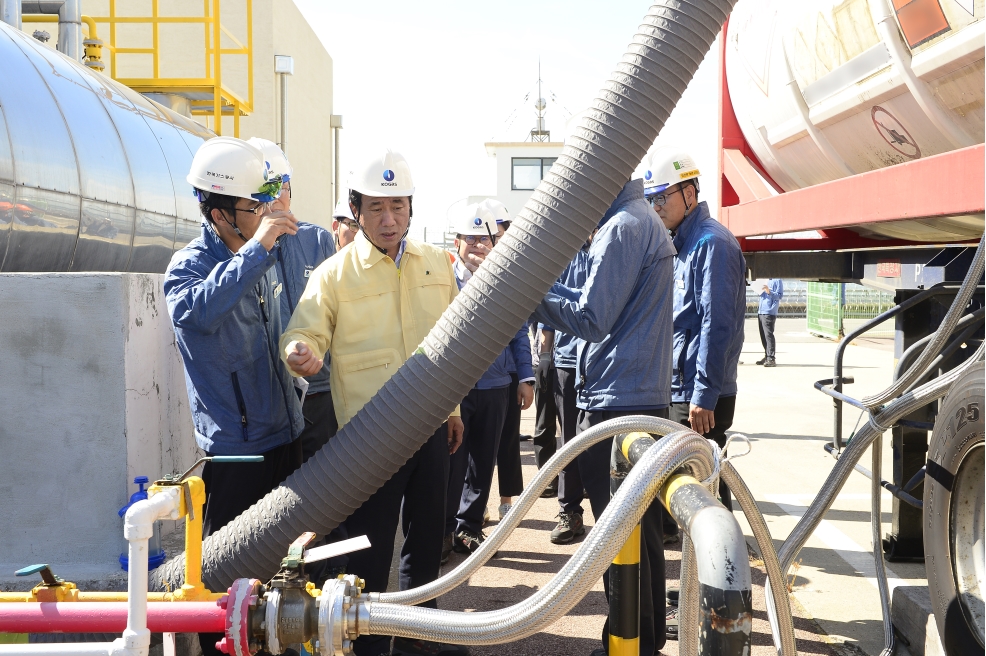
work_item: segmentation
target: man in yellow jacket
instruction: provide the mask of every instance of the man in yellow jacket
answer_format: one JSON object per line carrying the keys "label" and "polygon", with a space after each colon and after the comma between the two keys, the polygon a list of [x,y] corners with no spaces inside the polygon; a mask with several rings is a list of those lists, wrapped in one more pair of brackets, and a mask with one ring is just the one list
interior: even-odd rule
{"label": "man in yellow jacket", "polygon": [[[389,150],[356,171],[350,183],[350,204],[361,229],[354,241],[315,269],[280,342],[281,358],[297,377],[319,372],[325,352],[331,355],[331,389],[339,427],[343,427],[375,394],[417,348],[458,292],[449,256],[440,248],[407,239],[414,189],[408,165],[402,156]],[[368,535],[372,547],[349,555],[347,570],[365,579],[367,591],[386,591],[396,528],[403,504],[404,545],[401,552],[400,589],[408,589],[432,582],[439,574],[450,454],[460,445],[464,428],[457,409],[422,448],[379,490],[346,520],[343,532],[350,536]],[[465,654],[464,648],[399,639],[395,643],[394,654]],[[355,642],[355,654],[362,656],[390,653],[390,638],[366,635]]]}

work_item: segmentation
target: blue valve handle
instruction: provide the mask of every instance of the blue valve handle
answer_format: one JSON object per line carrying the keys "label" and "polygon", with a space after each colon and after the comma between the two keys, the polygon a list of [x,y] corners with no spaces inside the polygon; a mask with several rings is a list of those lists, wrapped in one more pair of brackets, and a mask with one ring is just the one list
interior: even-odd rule
{"label": "blue valve handle", "polygon": [[47,564],[35,564],[20,569],[15,572],[15,576],[20,577],[29,576],[40,572],[50,566]]}
{"label": "blue valve handle", "polygon": [[260,455],[247,455],[243,456],[212,456],[212,462],[217,463],[234,463],[257,462],[261,462],[264,460],[264,456]]}

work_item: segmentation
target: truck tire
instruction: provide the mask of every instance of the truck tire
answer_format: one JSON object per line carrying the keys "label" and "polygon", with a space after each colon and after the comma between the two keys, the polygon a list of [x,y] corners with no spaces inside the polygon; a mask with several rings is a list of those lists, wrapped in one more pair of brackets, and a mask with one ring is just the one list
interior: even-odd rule
{"label": "truck tire", "polygon": [[957,380],[942,404],[930,442],[923,498],[925,559],[930,594],[939,633],[946,653],[950,656],[983,653],[984,645],[984,511],[984,434],[984,409],[984,363],[977,363]]}

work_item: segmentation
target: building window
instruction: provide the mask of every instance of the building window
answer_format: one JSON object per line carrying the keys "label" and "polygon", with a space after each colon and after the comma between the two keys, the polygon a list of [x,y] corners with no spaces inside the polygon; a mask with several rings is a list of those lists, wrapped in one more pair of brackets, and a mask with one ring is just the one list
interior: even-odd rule
{"label": "building window", "polygon": [[512,158],[511,185],[512,190],[534,190],[557,159],[558,158]]}

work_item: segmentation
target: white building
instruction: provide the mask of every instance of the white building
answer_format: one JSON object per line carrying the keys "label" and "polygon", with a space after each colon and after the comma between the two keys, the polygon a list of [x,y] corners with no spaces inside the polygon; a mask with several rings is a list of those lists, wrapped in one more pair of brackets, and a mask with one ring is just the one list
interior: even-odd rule
{"label": "white building", "polygon": [[505,205],[512,216],[518,214],[537,186],[550,169],[562,151],[564,142],[489,142],[485,144],[488,155],[496,158],[496,193],[494,197]]}

